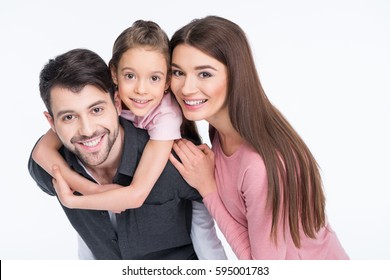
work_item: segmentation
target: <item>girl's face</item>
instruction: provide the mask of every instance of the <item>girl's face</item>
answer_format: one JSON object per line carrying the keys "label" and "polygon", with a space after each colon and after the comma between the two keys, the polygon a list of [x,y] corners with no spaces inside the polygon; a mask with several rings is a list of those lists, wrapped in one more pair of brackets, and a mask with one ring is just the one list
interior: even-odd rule
{"label": "girl's face", "polygon": [[119,62],[118,67],[115,72],[112,73],[114,82],[118,85],[118,92],[123,104],[137,116],[145,116],[153,109],[158,106],[161,101],[165,91],[168,87],[167,78],[167,64],[164,56],[157,51],[144,48],[133,48],[126,51],[122,56]]}
{"label": "girl's face", "polygon": [[182,44],[175,47],[172,56],[172,70],[171,89],[182,108],[185,117],[190,120],[206,120],[211,123],[213,118],[218,118],[222,111],[226,111],[225,101],[227,96],[227,70],[225,65],[197,49],[188,45]]}

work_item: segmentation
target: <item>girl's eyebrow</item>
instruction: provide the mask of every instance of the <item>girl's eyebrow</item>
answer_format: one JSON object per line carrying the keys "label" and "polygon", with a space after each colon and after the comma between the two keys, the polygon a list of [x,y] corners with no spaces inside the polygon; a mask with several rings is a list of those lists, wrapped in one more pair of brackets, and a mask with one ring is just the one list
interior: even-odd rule
{"label": "girl's eyebrow", "polygon": [[[127,70],[129,70],[135,72],[137,71],[130,67],[123,67],[123,68],[119,70],[122,72],[123,72]],[[164,76],[166,74],[161,70],[156,70],[151,72],[154,74],[159,74]]]}

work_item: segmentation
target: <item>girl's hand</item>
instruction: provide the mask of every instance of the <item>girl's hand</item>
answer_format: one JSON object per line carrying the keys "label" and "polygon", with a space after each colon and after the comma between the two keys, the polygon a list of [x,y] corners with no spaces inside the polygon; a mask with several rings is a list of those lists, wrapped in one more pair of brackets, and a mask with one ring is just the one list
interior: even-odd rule
{"label": "girl's hand", "polygon": [[73,201],[77,198],[73,193],[73,191],[69,186],[62,176],[61,172],[58,166],[54,165],[52,169],[54,178],[53,176],[52,182],[58,197],[60,201],[64,206],[69,208],[73,208]]}
{"label": "girl's hand", "polygon": [[170,160],[175,167],[187,182],[190,185],[198,190],[200,194],[204,197],[210,193],[216,191],[216,186],[214,174],[215,164],[214,154],[210,148],[205,144],[203,144],[196,146],[191,142],[185,139],[181,139],[174,142],[173,148],[182,162],[178,161],[171,153]]}
{"label": "girl's hand", "polygon": [[[89,207],[84,204],[89,201],[93,200],[94,196],[99,195],[99,193],[91,194],[87,195],[79,196],[74,195],[74,191],[70,188],[68,184],[63,177],[60,170],[58,166],[54,165],[52,171],[54,176],[52,181],[58,197],[60,201],[64,206],[68,208],[87,209],[95,209]],[[98,186],[99,190],[101,188],[102,192],[104,191],[108,191],[119,188],[121,186],[113,184],[108,184],[110,185]],[[119,214],[127,209],[121,209],[109,209],[114,213]]]}

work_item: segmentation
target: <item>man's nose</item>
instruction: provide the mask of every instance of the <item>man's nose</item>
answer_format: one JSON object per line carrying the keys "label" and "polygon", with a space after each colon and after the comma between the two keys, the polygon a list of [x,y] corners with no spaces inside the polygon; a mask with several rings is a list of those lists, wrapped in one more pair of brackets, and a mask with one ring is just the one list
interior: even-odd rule
{"label": "man's nose", "polygon": [[80,121],[79,131],[80,135],[87,136],[91,136],[94,134],[95,130],[95,126],[93,122],[88,118],[81,118]]}

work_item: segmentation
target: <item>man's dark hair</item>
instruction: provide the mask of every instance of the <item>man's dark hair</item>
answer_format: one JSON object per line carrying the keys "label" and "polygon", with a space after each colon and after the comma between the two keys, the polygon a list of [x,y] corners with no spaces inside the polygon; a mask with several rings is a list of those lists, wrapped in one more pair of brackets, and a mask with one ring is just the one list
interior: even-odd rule
{"label": "man's dark hair", "polygon": [[98,54],[86,49],[74,49],[58,56],[48,62],[41,71],[40,76],[39,88],[41,97],[49,113],[52,115],[51,104],[51,91],[54,87],[58,87],[68,89],[75,93],[79,92],[87,85],[92,85],[111,95],[113,101],[115,90],[110,71],[104,60]]}

